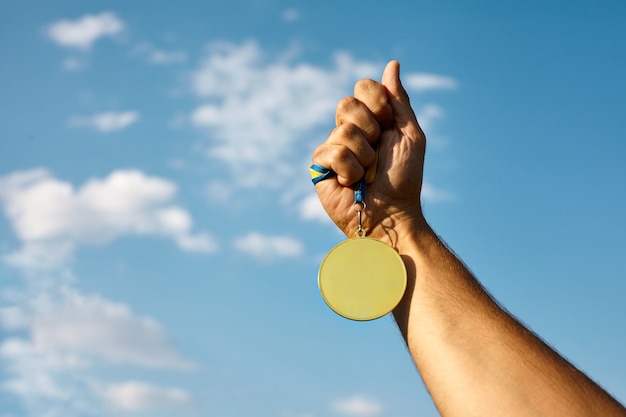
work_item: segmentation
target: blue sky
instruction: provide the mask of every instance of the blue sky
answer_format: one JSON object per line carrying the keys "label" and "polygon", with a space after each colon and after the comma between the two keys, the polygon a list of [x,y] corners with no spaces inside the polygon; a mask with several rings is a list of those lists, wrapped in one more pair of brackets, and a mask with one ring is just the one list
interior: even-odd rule
{"label": "blue sky", "polygon": [[402,76],[428,140],[423,201],[430,224],[452,246],[494,296],[525,323],[619,399],[626,402],[626,276],[624,271],[626,194],[626,5],[620,1],[480,2],[302,2],[270,1],[92,2],[24,1],[0,5],[0,114],[0,396],[0,416],[161,416],[396,417],[437,415],[390,316],[365,324],[336,317],[322,302],[315,278],[322,255],[343,238],[317,205],[307,170],[311,153],[333,126],[335,105],[362,76],[378,79],[387,60],[400,60]]}

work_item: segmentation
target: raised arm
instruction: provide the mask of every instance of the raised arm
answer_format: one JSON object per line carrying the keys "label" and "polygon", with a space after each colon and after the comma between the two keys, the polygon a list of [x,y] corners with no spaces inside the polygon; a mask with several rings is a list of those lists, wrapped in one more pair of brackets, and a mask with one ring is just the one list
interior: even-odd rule
{"label": "raised arm", "polygon": [[369,235],[393,246],[403,258],[408,272],[408,288],[394,315],[416,365],[439,411],[444,417],[491,416],[626,416],[626,409],[586,376],[561,357],[497,304],[462,263],[431,229],[423,217],[420,200],[425,140],[400,81],[398,62],[392,61],[386,66],[381,83],[363,79],[356,84],[354,96],[343,99],[338,105],[336,118],[337,126],[313,155],[313,163],[333,169],[338,174],[335,178],[319,182],[316,186],[320,200],[329,215],[347,236],[352,237],[357,227],[352,209],[352,184],[361,179],[367,167],[376,161],[374,147],[379,149],[376,178],[368,188],[364,223]]}

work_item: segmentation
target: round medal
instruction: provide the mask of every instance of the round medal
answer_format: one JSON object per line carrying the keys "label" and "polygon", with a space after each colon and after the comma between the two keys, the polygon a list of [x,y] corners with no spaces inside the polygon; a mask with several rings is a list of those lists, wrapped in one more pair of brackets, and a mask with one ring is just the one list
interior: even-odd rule
{"label": "round medal", "polygon": [[405,291],[407,282],[405,265],[398,253],[388,245],[376,239],[364,237],[357,237],[342,242],[335,246],[325,257],[320,267],[318,275],[318,284],[323,298],[330,308],[338,314],[349,319],[361,321],[373,320],[386,315],[394,309],[402,298]]}

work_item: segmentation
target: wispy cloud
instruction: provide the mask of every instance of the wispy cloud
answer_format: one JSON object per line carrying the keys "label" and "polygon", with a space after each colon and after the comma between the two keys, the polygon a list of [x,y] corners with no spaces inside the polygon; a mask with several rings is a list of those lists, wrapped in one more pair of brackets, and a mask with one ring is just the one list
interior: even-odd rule
{"label": "wispy cloud", "polygon": [[382,405],[377,401],[371,398],[364,396],[358,395],[352,397],[336,400],[332,405],[333,410],[341,414],[360,417],[371,417],[380,415],[383,411]]}
{"label": "wispy cloud", "polygon": [[424,182],[422,186],[422,191],[421,195],[423,200],[429,202],[454,201],[455,197],[451,192],[437,188],[428,182]]}
{"label": "wispy cloud", "polygon": [[148,56],[148,62],[155,64],[162,64],[183,63],[187,61],[187,54],[183,51],[175,51],[157,50],[153,50]]}
{"label": "wispy cloud", "polygon": [[256,232],[252,232],[235,240],[234,245],[236,249],[253,257],[263,261],[271,261],[280,258],[296,257],[303,253],[303,246],[299,241],[291,237],[285,236],[276,236],[266,235]]}
{"label": "wispy cloud", "polygon": [[187,405],[191,403],[191,395],[187,392],[179,388],[171,387],[161,387],[139,381],[127,381],[127,382],[106,386],[99,390],[100,394],[106,401],[108,406],[113,409],[117,410],[133,412],[155,410],[160,410]]}
{"label": "wispy cloud", "polygon": [[59,371],[59,368],[68,369],[73,366],[79,369],[80,365],[69,356],[61,358],[36,351],[30,341],[24,339],[5,337],[0,345],[0,358],[3,363],[3,379],[1,387],[3,391],[14,395],[21,401],[26,416],[75,417],[96,414],[97,405],[87,400],[93,397],[85,383],[72,376],[69,372]]}
{"label": "wispy cloud", "polygon": [[[180,356],[170,345],[163,329],[153,318],[137,316],[125,304],[113,302],[98,295],[86,295],[68,287],[62,287],[61,290],[43,293],[14,307],[19,310],[22,317],[21,323],[30,336],[30,343],[37,353],[61,359],[56,366],[65,369],[72,368],[76,365],[88,366],[92,362],[103,362],[111,364],[130,364],[147,368],[187,370],[191,368],[193,364]],[[13,320],[12,331],[18,328]],[[6,315],[6,310],[1,310],[1,316]],[[7,323],[7,319],[3,317],[2,323]],[[11,314],[16,315],[15,309]]]}
{"label": "wispy cloud", "polygon": [[156,65],[179,64],[185,63],[188,59],[188,55],[185,51],[174,49],[160,49],[147,42],[141,42],[134,47],[132,54],[145,58],[148,63]]}
{"label": "wispy cloud", "polygon": [[76,20],[60,20],[49,25],[46,30],[46,34],[51,40],[60,46],[86,51],[90,50],[95,42],[104,37],[110,37],[120,33],[124,30],[125,26],[124,22],[111,12],[104,12],[97,15],[87,14]]}
{"label": "wispy cloud", "polygon": [[96,129],[98,131],[104,133],[110,133],[123,130],[135,123],[139,120],[139,113],[135,111],[126,111],[122,112],[107,112],[95,114],[88,116],[74,116],[69,119],[69,127],[84,127]]}
{"label": "wispy cloud", "polygon": [[102,406],[94,397],[104,397],[108,405],[126,409],[130,406],[139,406],[152,394],[164,394],[164,404],[174,405],[188,402],[191,397],[183,391],[175,388],[161,389],[139,384],[134,385],[138,390],[133,391],[133,385],[109,386],[107,390],[101,390],[102,383],[92,377],[90,371],[102,365],[131,365],[142,368],[153,369],[188,370],[194,365],[178,353],[171,345],[162,327],[153,318],[138,316],[124,304],[110,301],[98,295],[85,295],[70,287],[61,287],[57,290],[45,291],[32,297],[26,297],[11,306],[0,309],[0,320],[5,334],[15,334],[4,339],[0,346],[0,359],[4,364],[4,373],[2,389],[19,397],[32,415],[69,416],[95,415]]}
{"label": "wispy cloud", "polygon": [[[350,94],[355,81],[364,77],[379,78],[383,65],[375,62],[360,61],[345,53],[336,53],[331,66],[325,67],[296,61],[297,55],[287,51],[284,55],[270,57],[253,40],[239,44],[216,42],[209,45],[206,56],[199,67],[190,74],[190,90],[202,101],[189,116],[191,124],[206,131],[208,135],[208,156],[226,166],[225,176],[212,180],[214,185],[224,181],[228,182],[228,195],[240,188],[258,187],[288,191],[293,197],[297,194],[300,216],[306,220],[325,221],[326,215],[314,199],[304,191],[292,192],[289,188],[296,174],[304,169],[298,155],[308,152],[324,140],[327,131],[333,126],[334,114],[337,102],[342,96]],[[459,86],[455,78],[434,74],[405,71],[403,78],[408,88],[414,91],[454,89]],[[422,107],[415,109],[422,127],[429,132],[445,115],[443,107],[426,102]],[[442,200],[442,193],[432,193],[425,195],[426,199]]]}
{"label": "wispy cloud", "polygon": [[418,119],[420,125],[427,135],[437,120],[444,118],[445,114],[444,110],[440,106],[432,104],[428,104],[416,109],[416,115]]}
{"label": "wispy cloud", "polygon": [[290,180],[300,167],[294,164],[295,152],[305,144],[315,130],[332,122],[337,100],[350,91],[353,83],[356,79],[377,74],[380,65],[355,60],[349,54],[341,53],[336,54],[331,68],[324,68],[304,63],[296,63],[289,54],[270,59],[255,42],[250,41],[239,45],[221,42],[209,45],[207,56],[198,69],[191,74],[191,90],[204,102],[192,112],[190,119],[195,126],[207,129],[211,140],[208,153],[210,157],[220,161],[227,166],[232,177],[234,186],[243,187],[257,186],[275,188]]}
{"label": "wispy cloud", "polygon": [[458,83],[455,78],[431,73],[410,73],[403,77],[403,83],[408,90],[418,91],[435,90],[453,90],[458,87]]}

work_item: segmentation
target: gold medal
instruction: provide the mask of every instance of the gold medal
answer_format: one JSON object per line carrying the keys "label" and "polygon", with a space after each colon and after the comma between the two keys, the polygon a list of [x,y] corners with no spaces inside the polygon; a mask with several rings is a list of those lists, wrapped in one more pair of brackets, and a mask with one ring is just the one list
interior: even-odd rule
{"label": "gold medal", "polygon": [[323,260],[318,273],[318,284],[323,298],[330,308],[338,314],[349,319],[361,321],[373,320],[381,317],[392,311],[398,304],[402,298],[405,291],[407,282],[405,265],[402,259],[394,249],[379,240],[363,237],[356,237],[340,243],[333,248]]}
{"label": "gold medal", "polygon": [[[366,185],[373,181],[376,173],[376,162],[368,168],[365,177],[354,186],[354,210],[357,214],[358,222],[356,237],[337,244],[323,259],[318,275],[318,283],[321,294],[327,305],[339,315],[352,320],[365,321],[377,319],[391,312],[401,301],[407,285],[406,269],[402,259],[395,249],[376,239],[365,237],[366,231],[362,226],[362,215],[366,208],[365,197]],[[332,170],[313,164],[311,170],[314,184],[334,174]]]}

